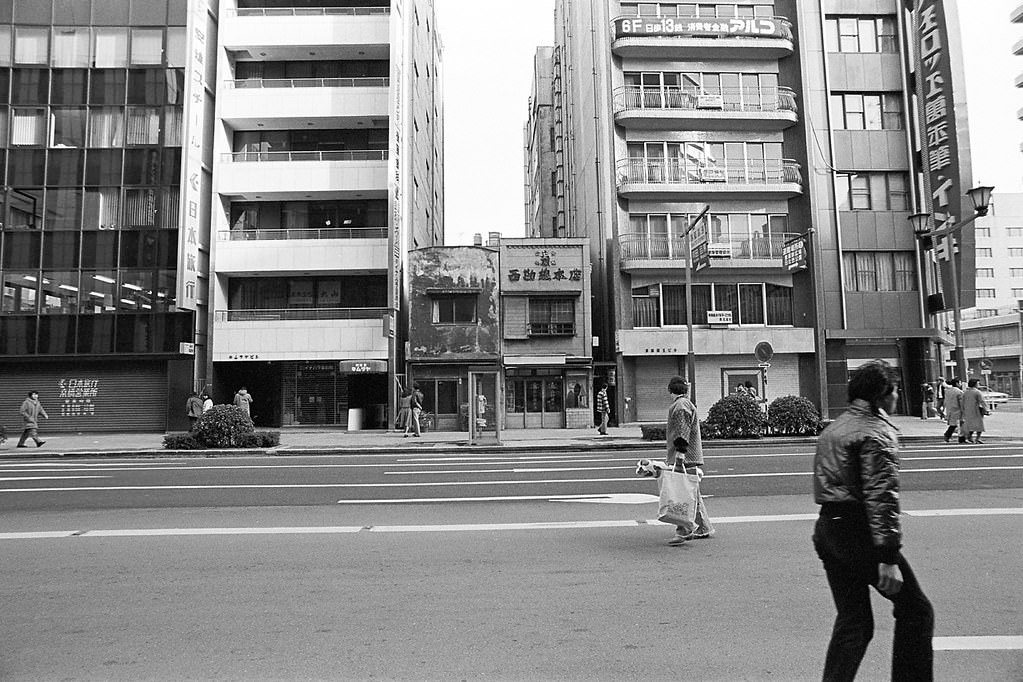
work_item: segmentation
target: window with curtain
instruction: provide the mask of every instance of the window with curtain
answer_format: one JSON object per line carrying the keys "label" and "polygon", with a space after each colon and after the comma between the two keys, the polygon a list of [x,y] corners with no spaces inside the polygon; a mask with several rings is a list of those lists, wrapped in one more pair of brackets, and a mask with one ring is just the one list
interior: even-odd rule
{"label": "window with curtain", "polygon": [[88,28],[55,27],[53,33],[53,48],[51,58],[51,65],[55,67],[89,67],[89,55],[90,33]]}
{"label": "window with curtain", "polygon": [[11,123],[11,135],[10,142],[11,146],[43,146],[46,141],[47,126],[45,109],[34,109],[16,108],[12,110]]}
{"label": "window with curtain", "polygon": [[792,294],[792,288],[768,283],[765,287],[765,294],[767,314],[767,324],[771,326],[793,325]]}
{"label": "window with curtain", "polygon": [[128,107],[126,112],[125,145],[158,145],[160,140],[160,109],[156,107]]}
{"label": "window with curtain", "polygon": [[714,311],[730,311],[732,314],[732,324],[740,324],[738,291],[735,284],[713,284],[714,304]]}
{"label": "window with curtain", "polygon": [[574,300],[570,298],[550,298],[530,297],[528,310],[529,334],[533,336],[575,335],[575,317]]}
{"label": "window with curtain", "polygon": [[124,200],[124,226],[129,228],[140,227],[152,227],[156,225],[157,203],[156,189],[146,188],[144,189],[130,189],[125,191]]}
{"label": "window with curtain", "polygon": [[914,252],[893,252],[894,284],[895,291],[913,291],[917,290],[917,286],[915,256]]}
{"label": "window with curtain", "polygon": [[165,107],[163,111],[163,122],[164,146],[178,147],[183,144],[182,138],[183,128],[183,111],[177,108]]}
{"label": "window with curtain", "polygon": [[11,26],[0,26],[0,66],[11,66]]}
{"label": "window with curtain", "polygon": [[915,262],[914,252],[848,252],[842,255],[845,272],[844,284],[846,291],[873,292],[904,291],[913,291],[917,289]]}
{"label": "window with curtain", "polygon": [[159,29],[131,29],[131,65],[160,65],[163,60],[163,31]]}
{"label": "window with curtain", "polygon": [[84,209],[83,230],[114,230],[120,226],[120,189],[113,187],[86,189],[84,200]]}
{"label": "window with curtain", "polygon": [[126,29],[108,28],[97,28],[94,33],[92,65],[98,68],[104,68],[123,67],[128,65],[128,34]]}
{"label": "window with curtain", "polygon": [[739,322],[744,325],[763,325],[765,322],[764,311],[763,288],[763,284],[738,284],[740,317]]}
{"label": "window with curtain", "polygon": [[167,65],[170,67],[182,67],[186,66],[186,29],[182,27],[169,27],[167,30]]}
{"label": "window with curtain", "polygon": [[158,201],[159,199],[158,212],[157,227],[164,228],[178,228],[180,221],[180,191],[178,187],[169,187],[158,190]]}
{"label": "window with curtain", "polygon": [[14,60],[16,64],[33,64],[44,65],[48,64],[49,42],[49,28],[38,28],[16,27],[15,31],[14,48]]}
{"label": "window with curtain", "polygon": [[90,120],[89,133],[89,147],[105,148],[120,147],[124,145],[124,113],[122,108],[108,107],[106,108],[92,108],[89,113]]}

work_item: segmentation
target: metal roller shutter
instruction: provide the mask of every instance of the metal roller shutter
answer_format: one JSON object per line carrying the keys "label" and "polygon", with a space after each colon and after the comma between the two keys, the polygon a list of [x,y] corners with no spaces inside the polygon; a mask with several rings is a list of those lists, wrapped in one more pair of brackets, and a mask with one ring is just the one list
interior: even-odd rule
{"label": "metal roller shutter", "polygon": [[638,358],[636,362],[636,381],[637,417],[639,421],[665,422],[669,403],[667,395],[667,385],[670,378],[679,373],[679,358],[669,356],[661,357]]}
{"label": "metal roller shutter", "polygon": [[40,401],[50,417],[39,424],[42,433],[135,431],[139,432],[158,432],[166,430],[168,389],[166,363],[125,363],[73,363],[0,365],[0,421],[11,435],[21,429],[20,405],[30,390],[39,391]]}

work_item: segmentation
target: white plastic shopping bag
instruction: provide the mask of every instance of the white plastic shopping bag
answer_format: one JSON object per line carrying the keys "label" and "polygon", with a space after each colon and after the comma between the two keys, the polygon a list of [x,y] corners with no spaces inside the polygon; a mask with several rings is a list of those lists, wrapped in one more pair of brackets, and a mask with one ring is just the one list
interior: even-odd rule
{"label": "white plastic shopping bag", "polygon": [[699,476],[665,469],[658,478],[659,484],[659,497],[658,520],[662,522],[678,526],[682,532],[687,534],[696,530],[696,514],[699,491]]}

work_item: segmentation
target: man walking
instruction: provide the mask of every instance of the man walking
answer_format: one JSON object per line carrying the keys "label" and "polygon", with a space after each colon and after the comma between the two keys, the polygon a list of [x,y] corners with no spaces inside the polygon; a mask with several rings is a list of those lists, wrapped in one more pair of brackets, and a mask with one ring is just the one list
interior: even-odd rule
{"label": "man walking", "polygon": [[48,415],[38,399],[38,393],[35,391],[31,391],[23,402],[20,409],[20,413],[23,419],[23,432],[18,443],[17,448],[27,447],[25,444],[26,440],[31,439],[35,442],[37,447],[43,446],[46,442],[38,438],[38,419],[41,415],[44,419],[48,419]]}
{"label": "man walking", "polygon": [[598,432],[602,435],[607,435],[607,429],[609,418],[610,410],[607,392],[607,383],[602,383],[596,397],[596,402],[595,406],[601,423],[598,427]]}
{"label": "man walking", "polygon": [[895,622],[891,680],[900,682],[933,680],[933,609],[901,551],[902,535],[900,522],[898,438],[887,415],[897,404],[898,393],[889,364],[876,359],[853,371],[848,387],[849,408],[820,434],[814,462],[814,496],[821,509],[813,534],[814,547],[824,567],[837,611],[823,673],[824,682],[853,681],[873,633],[870,586],[894,604]]}
{"label": "man walking", "polygon": [[[700,425],[695,406],[688,398],[689,384],[682,376],[675,376],[668,382],[668,390],[673,400],[668,409],[666,433],[666,464],[674,467],[674,471],[697,475],[702,481],[703,473],[702,468],[703,463],[702,444]],[[684,543],[688,540],[709,538],[714,535],[715,531],[708,517],[702,497],[697,489],[696,529],[692,533],[688,533],[681,527],[677,528],[674,536],[668,541],[669,545],[676,546]]]}
{"label": "man walking", "polygon": [[199,417],[201,417],[204,411],[203,406],[203,400],[194,392],[192,392],[186,402],[186,413],[189,419],[190,425],[190,430],[194,430]]}
{"label": "man walking", "polygon": [[947,385],[945,389],[944,407],[946,423],[948,427],[944,433],[944,439],[946,443],[950,442],[951,437],[958,428],[960,432],[958,440],[960,444],[965,443],[966,437],[962,429],[963,423],[963,392],[958,378],[955,377],[947,380]]}

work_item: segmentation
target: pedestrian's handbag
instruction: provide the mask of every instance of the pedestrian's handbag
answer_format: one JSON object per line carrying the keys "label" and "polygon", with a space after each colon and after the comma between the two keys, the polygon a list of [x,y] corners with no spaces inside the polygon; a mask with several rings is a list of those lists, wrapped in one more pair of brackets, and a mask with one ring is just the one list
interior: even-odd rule
{"label": "pedestrian's handbag", "polygon": [[699,491],[698,487],[699,477],[695,474],[691,474],[669,470],[664,470],[658,479],[659,483],[659,497],[658,520],[665,523],[676,525],[685,533],[690,533],[696,530],[696,513]]}

